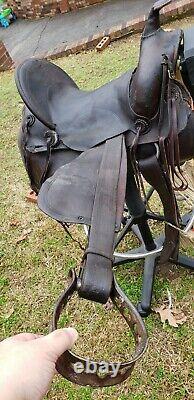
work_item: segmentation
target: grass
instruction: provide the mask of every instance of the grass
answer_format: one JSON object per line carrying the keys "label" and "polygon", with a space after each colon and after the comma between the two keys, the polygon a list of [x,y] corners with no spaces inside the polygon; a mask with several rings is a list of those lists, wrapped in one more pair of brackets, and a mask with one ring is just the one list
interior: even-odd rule
{"label": "grass", "polygon": [[[24,331],[47,333],[52,310],[57,297],[67,283],[67,273],[70,268],[79,264],[82,255],[79,248],[62,230],[56,223],[43,215],[35,205],[27,203],[25,199],[29,184],[17,147],[17,137],[23,105],[15,87],[13,73],[7,72],[0,75],[1,96],[0,101],[0,124],[1,128],[0,153],[1,164],[0,201],[1,240],[0,257],[1,263],[0,286],[0,338]],[[119,386],[95,390],[90,388],[78,387],[59,377],[55,378],[53,385],[46,399],[61,400],[96,400],[100,398],[104,400],[148,400],[175,400],[192,399],[192,361],[191,357],[192,331],[192,276],[187,271],[173,267],[159,270],[155,280],[153,305],[157,305],[165,300],[167,287],[171,291],[174,303],[184,311],[187,317],[187,323],[177,329],[162,325],[157,314],[151,314],[146,323],[150,338],[148,351],[136,367],[131,379]],[[115,311],[105,311],[103,307],[83,300],[79,302],[77,311],[75,308],[75,298],[69,305],[61,321],[61,325],[70,324],[77,327],[80,334],[80,338],[77,346],[82,354],[93,356],[117,358],[123,354],[128,355],[128,345],[132,339],[123,329],[123,324]],[[139,34],[113,43],[101,54],[91,51],[57,60],[57,64],[63,68],[84,88],[91,89],[99,86],[130,68],[134,68],[138,58]],[[141,292],[142,274],[141,262],[130,266],[124,265],[117,270],[117,278],[124,291],[135,304],[138,300]],[[185,26],[194,22],[194,17],[171,23],[171,27]],[[31,230],[26,241],[16,244],[17,239],[26,228]],[[83,231],[74,227],[77,238],[83,240]],[[193,249],[189,248],[188,253],[193,255]],[[117,335],[117,343],[115,339],[115,331]],[[129,244],[133,243],[129,237]],[[15,219],[17,223],[13,227]]]}

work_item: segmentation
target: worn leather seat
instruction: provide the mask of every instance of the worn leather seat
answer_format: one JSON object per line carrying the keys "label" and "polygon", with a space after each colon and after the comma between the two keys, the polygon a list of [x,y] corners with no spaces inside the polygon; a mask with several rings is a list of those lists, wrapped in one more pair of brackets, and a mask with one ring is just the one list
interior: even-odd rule
{"label": "worn leather seat", "polygon": [[127,72],[120,77],[101,87],[93,91],[86,91],[80,90],[74,81],[61,69],[57,66],[45,60],[28,59],[18,67],[16,73],[16,83],[21,96],[27,106],[34,116],[51,130],[55,130],[57,134],[63,138],[63,142],[69,147],[74,150],[83,151],[128,130],[130,125],[129,114],[129,87],[131,76],[131,71]]}

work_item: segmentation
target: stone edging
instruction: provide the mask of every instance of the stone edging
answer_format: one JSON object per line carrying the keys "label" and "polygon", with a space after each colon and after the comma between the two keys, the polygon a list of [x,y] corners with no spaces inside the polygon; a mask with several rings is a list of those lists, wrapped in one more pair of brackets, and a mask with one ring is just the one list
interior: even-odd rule
{"label": "stone edging", "polygon": [[[115,26],[109,29],[95,35],[85,38],[78,42],[74,42],[69,45],[62,45],[52,50],[47,52],[39,58],[44,58],[53,59],[81,52],[81,51],[90,49],[96,46],[99,42],[104,36],[109,36],[111,42],[119,38],[132,34],[136,33],[141,32],[148,16],[144,15],[140,17],[129,21],[128,21],[121,25]],[[161,21],[164,22],[183,17],[189,14],[194,14],[194,0],[180,0],[174,2],[163,9],[161,13]]]}
{"label": "stone edging", "polygon": [[[61,45],[57,47],[52,50],[36,56],[36,58],[54,59],[76,53],[93,48],[97,45],[104,36],[109,36],[111,42],[119,38],[136,33],[141,32],[144,26],[147,16],[143,15],[144,16],[128,21],[123,24],[116,26],[104,31],[89,37],[85,38],[78,42],[74,42],[69,45]],[[163,9],[161,13],[161,21],[164,22],[183,17],[189,14],[194,14],[194,0],[180,0],[174,2]],[[9,68],[13,67],[10,61]],[[0,65],[0,72],[1,70],[1,63]]]}

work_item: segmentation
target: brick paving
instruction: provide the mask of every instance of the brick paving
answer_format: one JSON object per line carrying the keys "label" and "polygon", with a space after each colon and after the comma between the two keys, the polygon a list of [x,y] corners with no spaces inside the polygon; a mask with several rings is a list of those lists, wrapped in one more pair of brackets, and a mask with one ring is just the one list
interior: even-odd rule
{"label": "brick paving", "polygon": [[1,40],[0,42],[0,72],[3,71],[10,69],[13,67],[13,62],[3,42]]}

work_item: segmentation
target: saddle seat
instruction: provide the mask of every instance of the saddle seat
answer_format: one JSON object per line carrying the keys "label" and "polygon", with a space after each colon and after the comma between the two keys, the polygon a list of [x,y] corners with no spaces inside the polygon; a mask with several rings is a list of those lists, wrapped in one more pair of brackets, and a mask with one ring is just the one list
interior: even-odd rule
{"label": "saddle seat", "polygon": [[124,132],[128,130],[130,125],[129,116],[129,87],[131,76],[131,71],[93,91],[88,91],[80,90],[71,77],[57,66],[45,60],[33,59],[28,59],[21,64],[17,69],[16,74],[16,84],[23,101],[36,118],[51,130],[55,131],[66,146],[74,150],[83,151],[92,147],[108,139]]}

